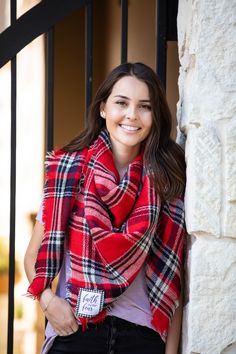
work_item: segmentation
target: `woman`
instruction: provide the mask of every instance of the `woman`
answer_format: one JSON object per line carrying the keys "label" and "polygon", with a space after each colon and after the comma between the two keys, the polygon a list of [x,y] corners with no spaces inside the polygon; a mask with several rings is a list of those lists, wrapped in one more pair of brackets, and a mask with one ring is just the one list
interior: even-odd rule
{"label": "woman", "polygon": [[[182,308],[180,292],[184,234],[185,236],[183,202],[185,179],[185,165],[182,149],[170,139],[171,127],[171,115],[159,79],[152,69],[141,63],[126,63],[115,68],[108,76],[98,90],[91,105],[85,130],[63,149],[48,155],[42,216],[38,215],[34,231],[25,256],[25,268],[30,284],[28,294],[37,299],[48,320],[45,342],[42,353],[71,353],[176,354],[178,350]],[[56,296],[50,288],[50,284],[60,269],[60,277]]]}

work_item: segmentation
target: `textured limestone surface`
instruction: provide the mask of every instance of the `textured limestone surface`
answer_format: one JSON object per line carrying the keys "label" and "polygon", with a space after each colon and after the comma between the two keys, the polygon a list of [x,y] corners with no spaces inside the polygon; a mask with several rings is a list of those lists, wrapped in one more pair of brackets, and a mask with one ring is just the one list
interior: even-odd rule
{"label": "textured limestone surface", "polygon": [[187,169],[187,182],[185,199],[186,209],[186,223],[188,231],[191,235],[188,240],[188,251],[185,294],[186,302],[184,309],[182,354],[236,354],[236,69],[236,1],[222,0],[180,0],[178,15],[178,39],[180,66],[179,85],[179,98],[177,113],[181,140],[185,141]]}
{"label": "textured limestone surface", "polygon": [[192,244],[188,257],[188,276],[189,298],[184,310],[184,316],[183,331],[184,343],[183,354],[197,353],[206,354],[221,354],[231,344],[236,342],[236,276],[236,241],[229,239],[217,239],[210,237],[198,237]]}
{"label": "textured limestone surface", "polygon": [[222,182],[221,177],[221,171],[219,167],[221,163],[221,145],[214,127],[202,127],[196,128],[191,128],[188,133],[188,137],[186,143],[187,178],[186,196],[185,200],[186,208],[186,220],[187,228],[189,233],[200,234],[204,232],[213,235],[220,236],[220,220],[221,198],[221,186]]}
{"label": "textured limestone surface", "polygon": [[226,172],[227,184],[227,188],[226,192],[227,198],[230,202],[236,202],[236,111],[235,113],[235,119],[229,122],[226,126],[226,136],[225,140],[226,150],[225,152],[227,156],[226,163]]}
{"label": "textured limestone surface", "polygon": [[235,115],[235,119],[228,122],[224,124],[224,134],[225,140],[224,145],[225,149],[224,158],[225,163],[224,167],[225,179],[224,177],[225,183],[224,189],[225,191],[225,214],[223,214],[222,227],[222,233],[223,235],[236,238],[236,112]]}
{"label": "textured limestone surface", "polygon": [[209,0],[181,0],[179,4],[178,21],[178,38],[180,65],[179,87],[180,95],[178,106],[178,118],[180,130],[187,136],[186,145],[187,172],[186,207],[187,224],[189,233],[200,234],[210,234],[219,237],[236,237],[236,98],[236,2]]}
{"label": "textured limestone surface", "polygon": [[185,202],[186,204],[186,221],[189,234],[199,235],[208,234],[218,237],[229,237],[236,238],[236,120],[223,120],[218,124],[209,122],[198,126],[190,126],[188,130],[185,146],[187,169],[187,182]]}
{"label": "textured limestone surface", "polygon": [[232,343],[232,344],[228,346],[225,350],[223,350],[221,354],[236,354],[236,343]]}
{"label": "textured limestone surface", "polygon": [[232,1],[224,0],[220,1],[214,0],[179,0],[178,23],[178,39],[180,64],[181,64],[179,81],[180,93],[181,125],[182,129],[186,129],[186,126],[190,124],[201,124],[207,120],[215,121],[235,117],[236,105],[235,95],[236,89],[236,37],[235,33],[236,15],[236,1]]}

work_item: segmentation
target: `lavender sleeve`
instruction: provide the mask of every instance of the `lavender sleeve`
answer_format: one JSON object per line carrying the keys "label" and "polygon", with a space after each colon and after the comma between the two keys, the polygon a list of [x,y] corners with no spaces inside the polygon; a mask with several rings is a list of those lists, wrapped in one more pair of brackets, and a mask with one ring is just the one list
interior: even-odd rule
{"label": "lavender sleeve", "polygon": [[39,223],[43,224],[42,215],[43,202],[41,202],[41,204],[37,214],[36,219]]}

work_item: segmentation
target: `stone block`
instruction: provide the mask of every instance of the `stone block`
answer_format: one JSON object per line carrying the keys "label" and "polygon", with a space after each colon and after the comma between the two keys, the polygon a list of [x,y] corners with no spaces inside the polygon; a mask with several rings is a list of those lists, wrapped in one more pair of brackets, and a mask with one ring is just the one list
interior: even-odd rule
{"label": "stone block", "polygon": [[236,59],[236,38],[235,34],[236,12],[236,1],[226,1],[198,0],[194,1],[181,0],[179,3],[178,20],[178,37],[180,68],[179,86],[181,107],[179,113],[181,129],[186,132],[188,125],[197,123],[202,124],[209,120],[212,121],[220,121],[223,117],[234,118],[236,110],[236,102],[235,98],[236,88],[236,73],[235,69]]}
{"label": "stone block", "polygon": [[236,354],[236,343],[233,343],[231,344],[220,353],[222,354]]}
{"label": "stone block", "polygon": [[[191,248],[188,259],[188,281],[187,288],[189,288],[189,300],[187,304],[184,308],[183,329],[183,343],[182,354],[190,354],[194,353],[205,354],[222,354],[230,349],[230,345],[236,342],[236,294],[235,290],[236,284],[236,244],[235,240],[223,239],[217,239],[210,237],[197,237]],[[235,347],[231,346],[231,349]]]}
{"label": "stone block", "polygon": [[227,202],[225,209],[225,213],[223,221],[222,235],[225,237],[229,237],[236,238],[236,202],[233,203],[229,202],[228,204]]}
{"label": "stone block", "polygon": [[187,182],[185,199],[186,209],[186,221],[187,229],[189,234],[203,234],[203,233],[220,236],[220,220],[221,198],[221,145],[217,135],[216,130],[212,127],[208,126],[200,127],[198,128],[192,127],[188,132],[188,136],[186,144],[187,176]]}
{"label": "stone block", "polygon": [[226,120],[222,120],[221,127],[222,134],[223,152],[223,160],[222,167],[223,179],[224,183],[222,187],[222,194],[223,198],[222,209],[222,235],[226,237],[231,237],[236,238],[236,120],[228,120],[224,119]]}
{"label": "stone block", "polygon": [[236,117],[235,119],[230,121],[230,122],[224,125],[226,125],[225,151],[225,161],[226,187],[226,192],[227,200],[231,202],[234,201],[236,202]]}

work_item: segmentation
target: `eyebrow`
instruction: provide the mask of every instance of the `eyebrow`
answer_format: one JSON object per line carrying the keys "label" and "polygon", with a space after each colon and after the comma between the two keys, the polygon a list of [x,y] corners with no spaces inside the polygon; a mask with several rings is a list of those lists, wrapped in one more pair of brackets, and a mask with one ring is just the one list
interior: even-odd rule
{"label": "eyebrow", "polygon": [[[125,99],[130,100],[130,98],[126,96],[120,95],[116,95],[113,97],[117,97]],[[139,102],[151,102],[151,100],[147,99],[141,99],[143,100],[139,100]]]}

